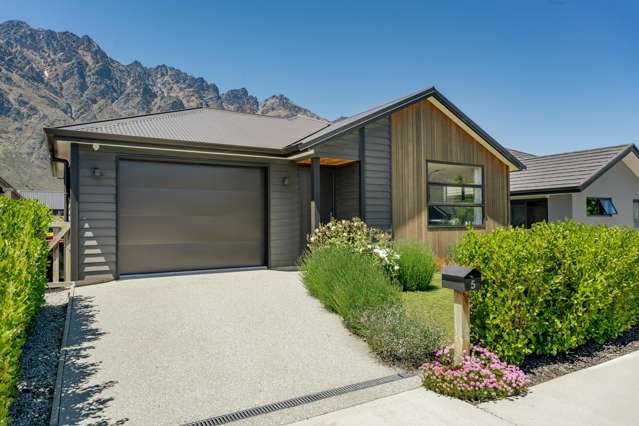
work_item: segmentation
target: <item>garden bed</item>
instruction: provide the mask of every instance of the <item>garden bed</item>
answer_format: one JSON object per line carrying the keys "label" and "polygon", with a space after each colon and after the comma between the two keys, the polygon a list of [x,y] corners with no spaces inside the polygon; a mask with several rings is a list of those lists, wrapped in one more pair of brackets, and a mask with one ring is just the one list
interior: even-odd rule
{"label": "garden bed", "polygon": [[17,392],[11,409],[12,425],[41,425],[48,424],[50,418],[61,343],[65,322],[68,297],[68,291],[63,290],[45,293],[45,301],[40,309],[23,349],[20,359],[21,372],[17,384]]}
{"label": "garden bed", "polygon": [[618,337],[602,344],[592,341],[566,353],[554,356],[544,355],[528,356],[521,366],[531,380],[531,385],[539,384],[566,374],[603,363],[635,351],[639,351],[639,324]]}

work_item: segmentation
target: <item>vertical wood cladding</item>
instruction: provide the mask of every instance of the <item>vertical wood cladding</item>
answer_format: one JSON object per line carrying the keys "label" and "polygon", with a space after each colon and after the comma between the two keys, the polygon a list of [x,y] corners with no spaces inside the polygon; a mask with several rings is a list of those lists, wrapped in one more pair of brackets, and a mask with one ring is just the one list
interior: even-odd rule
{"label": "vertical wood cladding", "polygon": [[416,239],[429,242],[437,256],[444,257],[448,255],[450,247],[457,243],[466,231],[462,228],[429,228],[426,194],[426,161],[452,162],[484,166],[484,175],[485,221],[483,230],[488,231],[508,224],[508,167],[498,159],[428,101],[422,100],[392,114],[392,186],[393,228],[396,239]]}

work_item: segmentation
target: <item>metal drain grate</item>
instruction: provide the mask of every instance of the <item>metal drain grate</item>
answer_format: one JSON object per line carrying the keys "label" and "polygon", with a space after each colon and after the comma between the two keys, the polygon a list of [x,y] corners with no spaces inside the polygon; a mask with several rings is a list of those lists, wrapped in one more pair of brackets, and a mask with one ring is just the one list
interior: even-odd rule
{"label": "metal drain grate", "polygon": [[393,375],[353,384],[286,400],[218,416],[207,419],[186,424],[182,426],[214,426],[221,425],[257,416],[310,403],[360,390],[393,382],[416,375],[418,373],[399,373]]}

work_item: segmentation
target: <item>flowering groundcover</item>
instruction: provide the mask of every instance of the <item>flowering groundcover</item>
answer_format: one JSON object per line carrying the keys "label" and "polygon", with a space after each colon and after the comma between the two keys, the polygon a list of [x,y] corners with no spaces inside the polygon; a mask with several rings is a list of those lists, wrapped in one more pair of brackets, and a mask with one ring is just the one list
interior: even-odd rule
{"label": "flowering groundcover", "polygon": [[524,372],[516,366],[508,364],[502,361],[493,353],[482,347],[476,345],[472,347],[469,353],[464,355],[459,365],[454,365],[452,345],[445,347],[436,352],[434,361],[425,363],[420,367],[423,383],[426,388],[441,394],[469,401],[484,401],[510,397],[524,393],[528,389],[529,381]]}

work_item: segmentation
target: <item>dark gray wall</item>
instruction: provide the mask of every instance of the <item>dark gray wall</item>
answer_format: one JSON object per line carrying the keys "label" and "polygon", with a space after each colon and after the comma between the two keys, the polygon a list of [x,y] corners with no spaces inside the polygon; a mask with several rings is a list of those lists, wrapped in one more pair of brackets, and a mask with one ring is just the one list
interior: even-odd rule
{"label": "dark gray wall", "polygon": [[366,126],[364,170],[365,194],[365,220],[370,225],[391,231],[392,225],[391,166],[392,168],[391,157],[390,118],[383,117]]}
{"label": "dark gray wall", "polygon": [[348,165],[340,167],[335,170],[335,216],[339,219],[347,219],[360,216],[360,190],[359,163],[353,163]]}
{"label": "dark gray wall", "polygon": [[[114,150],[104,146],[97,152],[85,145],[79,145],[79,194],[78,199],[79,209],[78,280],[112,280],[116,274],[116,156],[136,154],[135,151],[123,149]],[[301,237],[300,220],[299,185],[296,163],[252,159],[243,161],[253,164],[269,167],[270,204],[269,212],[270,218],[269,229],[270,267],[294,266],[300,251]],[[171,158],[190,159],[196,161],[243,162],[237,158],[205,156],[195,157],[190,154],[172,154]],[[92,175],[92,169],[98,167],[102,174],[99,178]],[[288,184],[284,183],[284,177],[288,177]]]}
{"label": "dark gray wall", "polygon": [[[108,280],[113,279],[116,273],[116,156],[114,152],[96,151],[84,146],[79,146],[79,191],[78,200],[79,222],[79,235],[78,248],[79,262],[78,279],[85,279]],[[97,167],[101,172],[101,177],[94,177],[91,171]]]}
{"label": "dark gray wall", "polygon": [[317,156],[335,158],[349,160],[359,160],[359,136],[357,129],[336,137],[314,148],[314,150]]}

